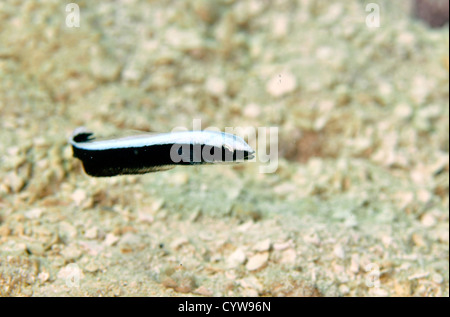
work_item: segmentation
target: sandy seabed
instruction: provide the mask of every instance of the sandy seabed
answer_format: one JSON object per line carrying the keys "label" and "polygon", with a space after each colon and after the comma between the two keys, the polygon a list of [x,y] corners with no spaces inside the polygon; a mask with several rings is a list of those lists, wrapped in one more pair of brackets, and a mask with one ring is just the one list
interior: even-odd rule
{"label": "sandy seabed", "polygon": [[[89,1],[74,1],[79,7],[79,27],[69,27],[78,21],[61,1],[6,1],[0,2],[0,296],[449,296],[449,28],[430,29],[410,17],[409,1],[378,1],[380,27],[369,27],[364,1],[252,0],[141,1],[133,0],[94,4]],[[260,173],[266,163],[261,160],[238,165],[179,167],[165,172],[108,178],[91,178],[85,174],[67,141],[75,127],[85,126],[100,134],[116,134],[129,129],[166,133],[176,127],[192,128],[194,119],[201,119],[202,128],[248,127],[246,131],[260,127],[278,127],[278,166],[274,173]],[[256,147],[258,154],[267,150]]]}

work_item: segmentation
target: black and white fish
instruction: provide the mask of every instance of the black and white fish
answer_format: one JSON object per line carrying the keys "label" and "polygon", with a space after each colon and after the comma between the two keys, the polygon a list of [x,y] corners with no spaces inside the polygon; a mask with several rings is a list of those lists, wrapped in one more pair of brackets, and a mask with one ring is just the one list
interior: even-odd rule
{"label": "black and white fish", "polygon": [[253,159],[255,151],[241,138],[232,134],[205,130],[201,131],[185,131],[157,134],[145,134],[113,139],[99,140],[95,139],[92,133],[81,126],[73,132],[70,140],[73,150],[73,155],[82,161],[84,169],[88,175],[99,177],[129,174],[141,174],[166,170],[178,165],[198,165],[222,163],[236,163]]}

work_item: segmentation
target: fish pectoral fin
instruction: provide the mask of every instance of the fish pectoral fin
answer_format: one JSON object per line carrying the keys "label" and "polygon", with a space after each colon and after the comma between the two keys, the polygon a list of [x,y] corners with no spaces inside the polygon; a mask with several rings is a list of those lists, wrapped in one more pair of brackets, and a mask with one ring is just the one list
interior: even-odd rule
{"label": "fish pectoral fin", "polygon": [[169,170],[174,168],[176,166],[165,165],[167,166],[160,166],[148,168],[148,172],[156,172]]}
{"label": "fish pectoral fin", "polygon": [[176,166],[165,165],[167,166],[137,167],[121,167],[101,166],[97,164],[93,164],[89,162],[83,162],[83,167],[86,173],[91,176],[98,177],[108,177],[122,175],[134,175],[150,173],[169,170]]}
{"label": "fish pectoral fin", "polygon": [[170,170],[176,166],[164,165],[166,166],[153,166],[149,167],[131,168],[123,168],[121,169],[119,174],[143,174],[157,172]]}

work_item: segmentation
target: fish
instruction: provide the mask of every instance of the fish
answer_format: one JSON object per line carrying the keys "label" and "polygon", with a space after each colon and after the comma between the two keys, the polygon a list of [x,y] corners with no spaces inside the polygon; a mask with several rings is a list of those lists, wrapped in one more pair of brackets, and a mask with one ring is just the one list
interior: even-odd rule
{"label": "fish", "polygon": [[94,177],[108,177],[120,175],[133,175],[164,171],[179,165],[190,166],[197,166],[211,164],[229,164],[240,163],[254,159],[255,151],[240,137],[229,133],[205,130],[191,131],[181,131],[155,134],[146,133],[117,138],[97,139],[92,132],[84,127],[79,127],[73,131],[69,141],[73,150],[73,156],[81,161],[84,169],[87,174]]}

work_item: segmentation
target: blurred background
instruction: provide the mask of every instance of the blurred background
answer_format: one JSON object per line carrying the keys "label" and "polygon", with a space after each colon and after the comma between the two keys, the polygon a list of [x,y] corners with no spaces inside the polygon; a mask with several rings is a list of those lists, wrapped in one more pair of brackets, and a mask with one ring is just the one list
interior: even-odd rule
{"label": "blurred background", "polygon": [[[211,296],[449,296],[449,57],[448,0],[396,1],[225,0],[161,1],[128,0],[101,2],[20,1],[8,0],[0,2],[0,296],[65,296],[186,295]],[[167,132],[178,126],[192,129],[194,119],[201,119],[202,127],[278,128],[278,167],[275,173],[260,174],[260,161],[234,166],[180,167],[163,173],[100,179],[87,177],[67,142],[75,127],[85,126],[102,136],[132,130]]]}

